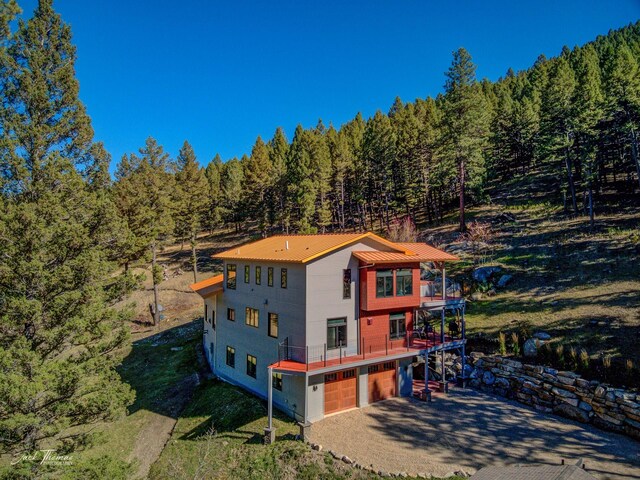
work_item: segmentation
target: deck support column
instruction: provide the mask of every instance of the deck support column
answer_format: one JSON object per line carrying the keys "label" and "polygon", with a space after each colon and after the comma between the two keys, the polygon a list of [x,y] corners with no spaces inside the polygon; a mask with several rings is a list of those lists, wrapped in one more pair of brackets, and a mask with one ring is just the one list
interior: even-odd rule
{"label": "deck support column", "polygon": [[445,352],[444,348],[442,348],[441,353],[441,383],[440,387],[441,391],[445,393],[448,392],[448,385],[446,379],[445,357]]}
{"label": "deck support column", "polygon": [[428,365],[429,357],[428,353],[425,353],[424,358],[425,356],[425,368],[424,375],[425,381],[424,398],[427,402],[431,402],[432,401],[431,394],[431,390],[429,387],[429,373],[428,369],[429,369]]}
{"label": "deck support column", "polygon": [[275,442],[275,430],[276,430],[273,426],[273,403],[272,398],[273,394],[272,389],[273,391],[272,381],[273,375],[273,371],[272,367],[268,367],[267,371],[268,373],[268,426],[264,430],[265,435],[264,440],[265,444],[271,444]]}

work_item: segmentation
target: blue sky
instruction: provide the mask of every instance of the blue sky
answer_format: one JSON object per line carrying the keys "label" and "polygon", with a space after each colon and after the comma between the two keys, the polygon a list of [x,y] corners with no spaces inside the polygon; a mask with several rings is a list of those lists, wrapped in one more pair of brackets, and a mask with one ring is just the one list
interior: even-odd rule
{"label": "blue sky", "polygon": [[[517,70],[529,67],[539,55],[556,56],[564,45],[579,45],[640,18],[640,0],[600,1],[450,1],[281,1],[275,2],[185,0],[181,2],[162,0],[54,0],[54,7],[72,27],[78,53],[77,70],[83,100],[91,117],[97,140],[102,140],[116,162],[126,152],[136,151],[151,134],[174,156],[186,138],[193,145],[200,162],[206,165],[217,152],[225,159],[249,153],[257,135],[269,140],[278,126],[283,126],[290,140],[296,125],[314,126],[319,118],[338,127],[360,111],[366,118],[379,109],[387,112],[396,95],[407,101],[441,92],[452,51],[464,45],[478,66],[478,77],[496,80],[511,67]],[[30,16],[37,0],[19,0],[25,14]]]}

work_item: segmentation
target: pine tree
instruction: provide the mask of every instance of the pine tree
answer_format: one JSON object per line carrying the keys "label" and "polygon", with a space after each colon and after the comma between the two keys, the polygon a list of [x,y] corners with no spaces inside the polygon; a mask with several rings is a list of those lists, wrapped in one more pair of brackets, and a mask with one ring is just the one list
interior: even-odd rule
{"label": "pine tree", "polygon": [[121,415],[134,397],[129,387],[122,382],[115,369],[121,360],[115,354],[128,338],[123,323],[126,316],[110,307],[114,300],[111,292],[113,265],[109,261],[115,237],[114,213],[103,168],[108,157],[100,145],[94,145],[90,121],[79,98],[74,66],[76,57],[69,28],[54,11],[50,1],[41,0],[30,21],[19,23],[15,34],[6,28],[6,1],[0,8],[3,42],[2,101],[0,139],[2,147],[0,214],[0,375],[0,443],[3,452],[32,451],[45,443],[51,447],[62,441],[71,449],[84,438],[76,432],[71,433],[67,428],[105,421]]}
{"label": "pine tree", "polygon": [[169,172],[170,166],[168,155],[153,137],[149,137],[139,152],[140,156],[132,154],[123,158],[116,171],[115,197],[118,208],[128,227],[128,233],[125,251],[129,261],[145,258],[150,254],[154,299],[149,308],[154,325],[158,324],[160,319],[159,296],[158,288],[162,280],[162,270],[157,263],[157,253],[174,228],[171,197],[170,193],[173,189],[173,175]]}
{"label": "pine tree", "polygon": [[598,168],[598,126],[603,118],[603,95],[598,56],[593,46],[588,45],[578,52],[576,71],[577,82],[573,102],[573,129],[575,133],[577,156],[581,161],[584,168],[584,178],[587,184],[588,196],[588,208],[591,226],[594,227],[594,184],[597,178]]}
{"label": "pine tree", "polygon": [[219,226],[222,220],[222,208],[221,181],[221,177],[223,166],[222,159],[217,153],[213,160],[209,163],[205,169],[205,176],[208,184],[207,201],[207,205],[203,220],[204,226],[212,233],[217,226]]}
{"label": "pine tree", "polygon": [[628,138],[628,143],[632,161],[637,173],[637,179],[640,186],[640,156],[637,129],[640,122],[640,68],[637,60],[633,55],[631,49],[624,43],[616,48],[607,67],[606,77],[606,107],[608,115],[616,129]]}
{"label": "pine tree", "polygon": [[446,74],[445,93],[443,104],[443,143],[445,147],[445,154],[455,164],[458,173],[460,230],[464,232],[466,228],[465,217],[465,197],[467,184],[477,192],[481,191],[485,173],[484,158],[484,151],[486,140],[487,120],[484,98],[476,82],[475,72],[476,68],[469,54],[465,49],[461,48],[453,53],[453,62]]}
{"label": "pine tree", "polygon": [[223,164],[220,184],[224,203],[224,214],[226,221],[234,224],[237,233],[240,229],[240,223],[243,216],[242,208],[242,204],[244,200],[243,187],[244,176],[242,163],[236,158],[234,158]]}
{"label": "pine tree", "polygon": [[175,232],[184,239],[185,235],[189,240],[191,251],[191,260],[194,276],[194,282],[197,282],[197,236],[202,226],[207,209],[209,198],[209,185],[203,169],[198,165],[194,151],[190,144],[185,140],[177,158],[177,170],[175,174],[175,188],[173,194],[173,204],[175,227]]}
{"label": "pine tree", "polygon": [[272,225],[279,223],[282,231],[287,231],[288,225],[288,214],[286,210],[286,191],[287,169],[287,158],[289,150],[289,145],[282,128],[278,127],[275,132],[273,137],[269,142],[269,152],[272,168],[273,181],[269,193],[269,210],[270,224]]}
{"label": "pine tree", "polygon": [[248,193],[247,204],[248,211],[252,212],[252,216],[258,220],[258,226],[263,237],[266,237],[269,211],[267,200],[269,192],[272,186],[273,178],[273,167],[269,152],[269,148],[263,141],[261,137],[258,137],[252,149],[252,151],[245,166],[244,175],[244,191]]}
{"label": "pine tree", "polygon": [[287,161],[287,207],[293,218],[297,218],[295,226],[298,233],[316,233],[317,229],[313,224],[313,220],[316,210],[316,186],[312,178],[312,152],[314,140],[312,132],[305,130],[298,124],[291,144]]}
{"label": "pine tree", "polygon": [[549,156],[555,159],[562,159],[565,164],[567,183],[574,213],[577,213],[576,186],[575,188],[573,161],[571,150],[574,133],[572,129],[571,118],[572,101],[575,87],[575,78],[574,73],[565,57],[560,57],[555,62],[550,72],[548,87],[544,90],[543,105],[543,116],[542,121],[545,139],[545,147]]}
{"label": "pine tree", "polygon": [[319,120],[318,124],[311,134],[311,166],[310,164],[315,189],[317,193],[316,205],[317,217],[317,224],[321,233],[325,233],[331,222],[330,193],[331,167],[331,158],[328,145],[326,139],[326,130],[321,120]]}

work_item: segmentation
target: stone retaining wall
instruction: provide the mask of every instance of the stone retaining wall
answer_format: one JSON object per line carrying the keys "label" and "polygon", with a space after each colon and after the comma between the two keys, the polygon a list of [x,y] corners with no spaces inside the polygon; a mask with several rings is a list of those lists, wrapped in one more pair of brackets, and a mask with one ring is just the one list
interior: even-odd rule
{"label": "stone retaining wall", "polygon": [[498,356],[485,356],[474,353],[469,358],[469,362],[473,367],[470,377],[469,385],[474,388],[500,395],[534,407],[538,411],[552,413],[585,423],[590,423],[600,428],[625,434],[640,440],[640,393],[612,387],[597,381],[589,381],[574,373],[536,365],[525,364],[515,360]]}

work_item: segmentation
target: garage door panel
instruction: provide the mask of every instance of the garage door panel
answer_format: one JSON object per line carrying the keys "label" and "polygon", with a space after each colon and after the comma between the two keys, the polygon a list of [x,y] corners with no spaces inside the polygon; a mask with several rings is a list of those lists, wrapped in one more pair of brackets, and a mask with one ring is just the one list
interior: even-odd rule
{"label": "garage door panel", "polygon": [[369,367],[368,382],[369,403],[373,403],[382,400],[396,396],[396,369],[395,362],[387,362],[387,363],[375,365]]}
{"label": "garage door panel", "polygon": [[356,407],[357,399],[357,387],[355,370],[349,370],[325,375],[325,414],[332,413],[343,410]]}

